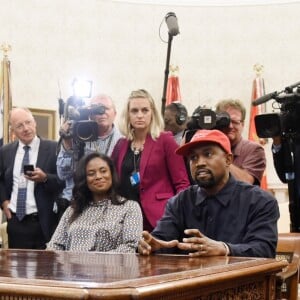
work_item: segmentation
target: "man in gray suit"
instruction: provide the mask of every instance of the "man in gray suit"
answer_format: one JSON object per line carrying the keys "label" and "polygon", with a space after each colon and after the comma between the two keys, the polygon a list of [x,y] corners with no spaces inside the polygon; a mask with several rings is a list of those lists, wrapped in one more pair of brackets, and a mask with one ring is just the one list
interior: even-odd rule
{"label": "man in gray suit", "polygon": [[[50,239],[57,225],[57,217],[53,210],[54,201],[63,187],[63,182],[59,180],[56,171],[56,152],[57,142],[48,140],[43,140],[36,135],[36,122],[30,110],[23,108],[13,108],[10,113],[9,120],[12,132],[18,140],[0,147],[0,203],[7,220],[7,228],[9,248],[38,249],[44,249],[47,243]],[[24,171],[24,161],[23,157],[27,155],[27,164],[34,166],[28,172]],[[19,202],[22,197],[23,214],[20,215]],[[23,197],[20,196],[20,190],[23,190]]]}

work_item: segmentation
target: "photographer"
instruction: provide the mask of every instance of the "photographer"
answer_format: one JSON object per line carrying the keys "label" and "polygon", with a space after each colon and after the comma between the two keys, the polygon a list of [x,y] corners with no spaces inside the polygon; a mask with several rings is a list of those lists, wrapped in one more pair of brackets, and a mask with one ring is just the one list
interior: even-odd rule
{"label": "photographer", "polygon": [[299,203],[300,181],[300,143],[297,139],[292,145],[293,149],[293,156],[294,162],[290,161],[289,157],[291,150],[286,140],[282,140],[281,136],[275,136],[271,138],[273,139],[272,150],[274,165],[277,174],[280,179],[283,183],[287,183],[288,181],[293,179],[291,175],[293,173],[294,180],[293,185],[293,190],[296,194],[294,195]]}
{"label": "photographer", "polygon": [[164,130],[167,131],[171,131],[177,144],[179,145],[181,144],[184,131],[187,127],[187,124],[189,120],[188,113],[186,107],[182,104],[178,102],[173,102],[165,107],[164,116]]}
{"label": "photographer", "polygon": [[274,165],[278,176],[282,182],[288,184],[289,208],[291,222],[290,227],[290,232],[300,232],[300,151],[300,128],[299,124],[300,104],[300,81],[287,87],[283,90],[279,92],[276,91],[265,95],[255,100],[252,104],[255,106],[262,104],[272,99],[275,100],[272,106],[275,110],[279,110],[279,112],[260,114],[255,117],[255,124],[257,135],[261,138],[273,138],[272,150]]}
{"label": "photographer", "polygon": [[[88,153],[94,151],[110,156],[116,143],[122,135],[114,124],[114,122],[116,115],[116,110],[112,99],[107,95],[101,94],[92,98],[90,102],[91,107],[104,106],[105,108],[104,113],[91,115],[89,118],[97,123],[98,131],[98,136],[96,141],[90,142],[85,142],[83,146],[84,148],[84,153]],[[77,163],[76,158],[74,160],[74,139],[69,137],[65,138],[64,136],[67,136],[70,129],[70,122],[66,121],[62,126],[61,131],[65,133],[62,137],[62,145],[59,152],[57,160],[57,172],[60,179],[65,180],[66,184],[66,188],[64,189],[60,198],[57,203],[58,213],[60,217],[68,206],[72,196],[73,182],[73,173]]]}
{"label": "photographer", "polygon": [[216,106],[216,113],[227,112],[230,117],[230,123],[228,127],[222,129],[229,139],[231,144],[231,148],[233,155],[233,164],[231,164],[230,169],[231,174],[237,179],[252,184],[259,185],[266,167],[266,159],[264,150],[262,146],[255,142],[243,139],[242,134],[244,127],[244,123],[246,114],[246,110],[241,101],[229,99],[220,101]]}

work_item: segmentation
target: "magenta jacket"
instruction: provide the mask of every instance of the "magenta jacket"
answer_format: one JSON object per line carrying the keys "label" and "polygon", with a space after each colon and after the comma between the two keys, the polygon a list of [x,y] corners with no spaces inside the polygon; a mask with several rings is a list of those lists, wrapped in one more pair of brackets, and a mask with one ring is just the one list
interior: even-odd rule
{"label": "magenta jacket", "polygon": [[[153,228],[155,227],[158,220],[162,217],[167,200],[190,185],[183,157],[174,153],[178,146],[170,132],[162,132],[158,138],[154,141],[149,134],[145,142],[140,164],[140,176],[141,180],[140,185],[140,202],[144,212]],[[123,138],[118,141],[112,153],[112,158],[114,161],[117,169],[117,173],[121,176],[121,166],[130,143],[127,139]],[[120,178],[121,184],[122,182],[122,178]]]}

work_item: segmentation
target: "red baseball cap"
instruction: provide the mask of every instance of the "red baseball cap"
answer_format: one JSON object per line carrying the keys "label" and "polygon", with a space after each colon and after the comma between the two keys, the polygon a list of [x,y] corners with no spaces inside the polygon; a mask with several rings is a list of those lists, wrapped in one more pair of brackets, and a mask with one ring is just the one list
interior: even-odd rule
{"label": "red baseball cap", "polygon": [[191,151],[191,149],[198,145],[202,143],[209,142],[215,143],[219,145],[225,152],[231,154],[231,147],[230,142],[227,136],[222,132],[218,130],[210,130],[200,129],[199,131],[198,129],[189,142],[178,148],[177,147],[176,154],[177,154],[185,156],[189,155]]}

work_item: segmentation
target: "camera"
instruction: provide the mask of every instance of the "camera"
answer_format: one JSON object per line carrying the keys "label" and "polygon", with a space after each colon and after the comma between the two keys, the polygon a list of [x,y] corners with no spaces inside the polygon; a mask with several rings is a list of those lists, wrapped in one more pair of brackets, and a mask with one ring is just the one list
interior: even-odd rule
{"label": "camera", "polygon": [[[277,113],[261,114],[255,116],[255,123],[257,135],[261,138],[271,138],[277,136],[292,138],[298,138],[300,135],[300,124],[299,120],[300,110],[300,85],[294,90],[289,87],[285,88],[284,92],[282,94],[274,93],[271,99],[275,99],[278,104],[278,109],[281,111]],[[255,105],[261,104],[259,100],[255,100],[259,103],[257,104],[254,102]]]}
{"label": "camera", "polygon": [[[291,219],[290,230],[292,232],[300,232],[300,217],[299,213],[300,209],[299,194],[297,190],[298,180],[299,174],[297,174],[296,163],[299,158],[297,149],[299,145],[300,137],[300,125],[299,121],[300,109],[300,82],[299,82],[287,87],[282,92],[274,92],[263,96],[257,99],[252,103],[254,106],[259,105],[268,101],[274,98],[273,108],[275,108],[275,104],[277,104],[276,108],[280,110],[278,113],[265,114],[257,115],[255,118],[255,123],[257,135],[262,138],[266,138],[278,136],[281,136],[282,152],[283,157],[280,160],[282,165],[282,169],[285,179],[285,181],[288,185],[289,203],[290,221]],[[278,161],[274,156],[275,169]]]}
{"label": "camera", "polygon": [[78,97],[72,96],[68,98],[64,108],[64,119],[70,121],[71,126],[68,132],[60,131],[60,136],[63,138],[73,138],[74,142],[83,142],[96,141],[98,137],[98,126],[97,122],[90,120],[90,116],[95,115],[100,115],[104,114],[107,108],[103,105],[92,106],[88,107],[84,106],[83,100]]}
{"label": "camera", "polygon": [[200,106],[198,106],[194,111],[191,117],[189,122],[187,124],[187,129],[185,142],[189,142],[196,131],[200,129],[206,129],[210,130],[215,129],[221,130],[228,127],[230,124],[230,117],[228,113],[226,112],[221,112],[217,113],[211,109]]}

